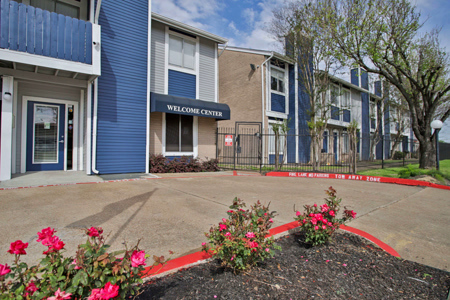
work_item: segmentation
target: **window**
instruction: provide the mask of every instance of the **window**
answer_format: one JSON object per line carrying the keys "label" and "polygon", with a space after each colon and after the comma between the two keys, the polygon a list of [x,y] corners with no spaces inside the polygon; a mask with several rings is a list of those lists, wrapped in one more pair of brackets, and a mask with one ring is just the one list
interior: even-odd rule
{"label": "window", "polygon": [[339,106],[339,87],[334,85],[332,85],[331,88],[331,93],[330,97],[331,103],[333,106]]}
{"label": "window", "polygon": [[34,7],[53,12],[74,18],[86,20],[87,16],[86,17],[84,12],[87,7],[87,2],[84,0],[83,1],[79,0],[30,0],[29,4]]}
{"label": "window", "polygon": [[171,114],[167,113],[166,116],[166,152],[193,152],[193,117],[191,116]]}
{"label": "window", "polygon": [[285,74],[284,72],[274,68],[271,68],[271,89],[272,91],[276,91],[281,93],[285,93]]}
{"label": "window", "polygon": [[[275,154],[275,133],[272,126],[274,125],[270,124],[269,127],[269,153],[271,154]],[[278,153],[280,154],[284,154],[284,150],[285,142],[286,135],[280,133],[278,141]]]}
{"label": "window", "polygon": [[349,135],[346,133],[344,133],[343,136],[343,152],[344,154],[349,153],[349,148],[350,144],[349,141]]}
{"label": "window", "polygon": [[345,89],[342,89],[341,104],[342,108],[349,108],[350,106],[350,91]]}
{"label": "window", "polygon": [[195,63],[196,43],[180,37],[172,35],[169,35],[169,64],[175,66],[195,70]]}

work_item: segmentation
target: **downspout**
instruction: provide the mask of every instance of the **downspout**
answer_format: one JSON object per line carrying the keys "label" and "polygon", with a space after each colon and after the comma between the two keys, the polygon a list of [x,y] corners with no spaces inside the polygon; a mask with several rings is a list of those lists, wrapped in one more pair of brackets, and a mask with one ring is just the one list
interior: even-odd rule
{"label": "downspout", "polygon": [[[261,65],[261,79],[262,99],[262,143],[263,147],[262,148],[262,160],[265,156],[265,145],[264,141],[265,125],[265,119],[264,121],[265,111],[264,107],[265,101],[264,102],[265,99],[264,94],[266,93],[265,90],[264,71],[264,65],[274,56],[274,52],[271,52],[271,56],[264,61]],[[268,94],[267,97],[268,99]]]}
{"label": "downspout", "polygon": [[[98,120],[97,116],[98,110],[98,79],[97,77],[94,81],[94,100],[93,98],[94,104],[93,120],[92,137],[92,152],[91,165],[91,169],[94,174],[99,174],[99,172],[96,168],[96,162],[97,140],[97,126]],[[102,0],[97,0],[97,4],[95,13],[94,24],[98,24],[100,11],[101,3]]]}
{"label": "downspout", "polygon": [[93,120],[92,141],[92,158],[91,169],[94,174],[99,174],[99,172],[96,168],[96,160],[97,140],[97,125],[98,117],[97,119],[98,105],[98,78],[96,78],[94,82],[94,100],[93,98],[94,104]]}
{"label": "downspout", "polygon": [[221,52],[218,54],[218,57],[220,57],[223,53],[227,47],[228,45],[228,41],[227,41]]}
{"label": "downspout", "polygon": [[86,172],[89,176],[91,173],[91,166],[92,166],[91,162],[92,152],[91,142],[92,122],[92,83],[91,78],[89,81],[88,79],[87,92],[87,103],[86,107],[87,111],[87,116],[86,137],[87,135],[86,144],[86,150],[88,154],[86,156]]}

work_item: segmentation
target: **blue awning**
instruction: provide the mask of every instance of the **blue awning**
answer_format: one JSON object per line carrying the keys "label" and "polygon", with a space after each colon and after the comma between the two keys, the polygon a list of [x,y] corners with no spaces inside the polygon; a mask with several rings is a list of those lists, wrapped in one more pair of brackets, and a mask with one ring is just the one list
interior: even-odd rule
{"label": "blue awning", "polygon": [[174,96],[155,93],[152,92],[150,99],[151,106],[150,112],[161,112],[185,115],[197,116],[214,118],[218,120],[230,120],[230,107],[226,104],[206,101]]}

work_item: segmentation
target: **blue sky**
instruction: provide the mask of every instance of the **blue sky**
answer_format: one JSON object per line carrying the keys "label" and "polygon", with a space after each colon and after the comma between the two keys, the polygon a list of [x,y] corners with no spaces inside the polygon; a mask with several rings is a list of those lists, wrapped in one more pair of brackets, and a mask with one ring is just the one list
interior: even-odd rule
{"label": "blue sky", "polygon": [[[152,0],[152,11],[176,20],[227,38],[230,46],[234,46],[258,49],[272,50],[282,52],[282,47],[274,41],[272,37],[265,30],[272,18],[272,10],[277,7],[283,4],[285,0]],[[424,29],[428,31],[435,27],[443,28],[440,35],[442,45],[450,52],[450,20],[449,16],[450,8],[450,0],[412,0],[411,2],[417,5],[417,9],[421,11],[423,21],[427,20]],[[441,133],[440,137],[450,143],[450,121],[447,121],[445,126]]]}

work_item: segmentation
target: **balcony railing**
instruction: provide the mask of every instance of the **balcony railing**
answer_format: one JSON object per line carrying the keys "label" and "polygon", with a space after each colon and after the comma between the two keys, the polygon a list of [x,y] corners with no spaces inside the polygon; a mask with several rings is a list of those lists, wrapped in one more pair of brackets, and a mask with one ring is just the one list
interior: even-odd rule
{"label": "balcony railing", "polygon": [[18,51],[53,58],[57,58],[91,65],[93,61],[92,54],[93,49],[92,45],[93,41],[93,24],[82,20],[76,19],[23,4],[8,0],[1,0],[0,15],[0,48]]}

